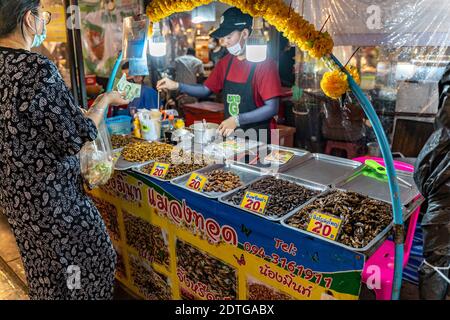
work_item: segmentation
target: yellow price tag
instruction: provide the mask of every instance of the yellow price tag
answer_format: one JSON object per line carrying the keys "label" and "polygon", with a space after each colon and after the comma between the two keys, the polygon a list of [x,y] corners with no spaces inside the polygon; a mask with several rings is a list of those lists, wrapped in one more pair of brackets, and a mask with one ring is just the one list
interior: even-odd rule
{"label": "yellow price tag", "polygon": [[166,176],[170,166],[170,164],[156,162],[153,167],[150,173],[150,175],[154,177],[163,178]]}
{"label": "yellow price tag", "polygon": [[204,176],[194,172],[194,173],[191,174],[187,182],[186,181],[186,186],[191,189],[197,191],[201,192],[206,184],[207,182],[207,178]]}
{"label": "yellow price tag", "polygon": [[267,205],[269,201],[269,197],[270,196],[250,191],[247,191],[244,196],[241,202],[240,207],[243,209],[251,211],[260,214],[264,214]]}
{"label": "yellow price tag", "polygon": [[311,214],[309,223],[307,229],[310,232],[331,240],[335,241],[341,226],[342,219],[315,211],[314,210]]}

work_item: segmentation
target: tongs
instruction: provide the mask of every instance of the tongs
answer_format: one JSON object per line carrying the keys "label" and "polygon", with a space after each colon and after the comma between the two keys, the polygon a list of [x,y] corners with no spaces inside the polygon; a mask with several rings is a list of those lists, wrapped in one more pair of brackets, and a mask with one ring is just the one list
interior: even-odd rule
{"label": "tongs", "polygon": [[[373,170],[377,173],[381,175],[387,175],[387,173],[386,168],[374,160],[371,160],[369,159],[365,161],[365,165],[372,169]],[[412,185],[403,179],[397,176],[397,180],[404,184],[405,185],[410,188],[412,188]]]}

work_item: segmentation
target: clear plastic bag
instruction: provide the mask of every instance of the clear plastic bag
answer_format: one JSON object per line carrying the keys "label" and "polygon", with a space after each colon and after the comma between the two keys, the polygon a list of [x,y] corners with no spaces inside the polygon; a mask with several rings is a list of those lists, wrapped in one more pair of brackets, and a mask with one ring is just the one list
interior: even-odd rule
{"label": "clear plastic bag", "polygon": [[93,189],[108,182],[114,171],[114,161],[110,139],[108,131],[104,121],[103,120],[98,129],[98,136],[94,141],[86,143],[82,148],[80,152],[80,163],[82,176],[89,188]]}
{"label": "clear plastic bag", "polygon": [[144,15],[135,15],[137,16],[127,17],[123,19],[123,48],[122,48],[124,55],[123,60],[130,60],[134,59],[141,60],[146,60],[147,46],[147,40],[150,22],[148,18]]}

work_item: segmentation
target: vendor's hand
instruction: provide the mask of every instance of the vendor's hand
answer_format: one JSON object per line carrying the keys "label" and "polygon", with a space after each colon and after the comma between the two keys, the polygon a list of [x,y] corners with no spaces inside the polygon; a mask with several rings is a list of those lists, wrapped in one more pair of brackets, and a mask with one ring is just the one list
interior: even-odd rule
{"label": "vendor's hand", "polygon": [[172,90],[170,91],[178,90],[179,86],[179,83],[172,80],[168,78],[163,78],[157,82],[157,86],[156,87],[158,91],[165,90]]}
{"label": "vendor's hand", "polygon": [[230,117],[222,122],[219,126],[218,129],[219,133],[223,136],[229,136],[233,133],[237,126],[236,123],[235,119],[232,117]]}
{"label": "vendor's hand", "polygon": [[166,104],[165,106],[166,110],[168,108],[174,108],[176,107],[176,103],[173,99],[169,99]]}

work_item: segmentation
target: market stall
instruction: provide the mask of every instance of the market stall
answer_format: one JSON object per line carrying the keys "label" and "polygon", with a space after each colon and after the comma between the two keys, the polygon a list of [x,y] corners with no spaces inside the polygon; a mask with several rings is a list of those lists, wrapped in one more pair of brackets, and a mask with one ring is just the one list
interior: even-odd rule
{"label": "market stall", "polygon": [[[162,142],[129,142],[122,150],[116,173],[108,183],[90,193],[105,220],[118,255],[117,277],[129,290],[145,299],[358,299],[362,282],[362,274],[366,263],[387,238],[392,227],[392,217],[386,176],[378,174],[368,166],[359,162],[276,146],[252,146],[246,149],[233,140],[204,146],[196,161],[178,163],[180,153],[190,154]],[[405,184],[401,188],[404,218],[408,218],[422,202],[413,184],[411,174],[400,173]],[[230,157],[222,163],[207,163],[208,158],[219,153]],[[130,167],[122,166],[127,162],[135,163]],[[154,169],[162,167],[162,174]],[[170,168],[164,167],[164,163],[170,163]]]}
{"label": "market stall", "polygon": [[[112,210],[102,212],[114,222],[116,245],[122,263],[120,279],[133,291],[147,298],[156,298],[152,293],[164,287],[165,293],[158,298],[215,299],[235,298],[240,299],[255,298],[250,288],[254,283],[291,298],[358,298],[362,280],[367,281],[367,268],[387,240],[392,242],[388,292],[382,295],[398,299],[404,255],[405,232],[403,222],[414,214],[414,226],[422,199],[414,184],[411,172],[396,171],[385,132],[370,101],[358,85],[367,79],[361,78],[357,68],[348,65],[356,50],[345,65],[332,53],[333,41],[324,28],[330,17],[319,28],[305,20],[292,6],[280,1],[271,9],[264,0],[253,3],[227,0],[227,4],[233,5],[257,18],[263,18],[286,36],[289,41],[331,70],[322,74],[320,88],[328,98],[339,100],[336,107],[344,113],[343,128],[355,117],[360,125],[364,120],[373,128],[383,159],[359,162],[301,150],[259,145],[242,150],[236,141],[206,145],[187,156],[189,164],[175,163],[168,153],[170,146],[159,143],[134,142],[115,152],[119,158],[115,168],[125,171],[116,174],[108,185],[92,192],[92,196]],[[154,31],[150,44],[150,53],[165,54],[165,44],[160,33],[159,21],[174,13],[188,11],[212,1],[161,2],[155,1],[146,9]],[[138,217],[145,234],[159,234],[147,241],[130,240],[138,229],[130,221]],[[354,278],[339,282],[343,287],[332,287],[333,277],[351,272]],[[356,107],[364,111],[367,120],[347,114]],[[283,244],[290,247],[304,253],[299,255],[283,250]],[[215,268],[220,274],[236,277],[223,279],[216,274],[207,274]],[[148,270],[152,279],[140,279],[144,270]],[[145,242],[151,243],[146,254],[140,248]],[[202,256],[198,265],[193,262],[192,255]],[[293,94],[298,97],[298,87],[293,87]],[[330,121],[330,133],[337,121]],[[264,54],[258,51],[250,60]],[[231,147],[232,155],[225,152],[226,147]],[[219,158],[226,163],[212,163]],[[393,233],[393,241],[387,239]]]}

